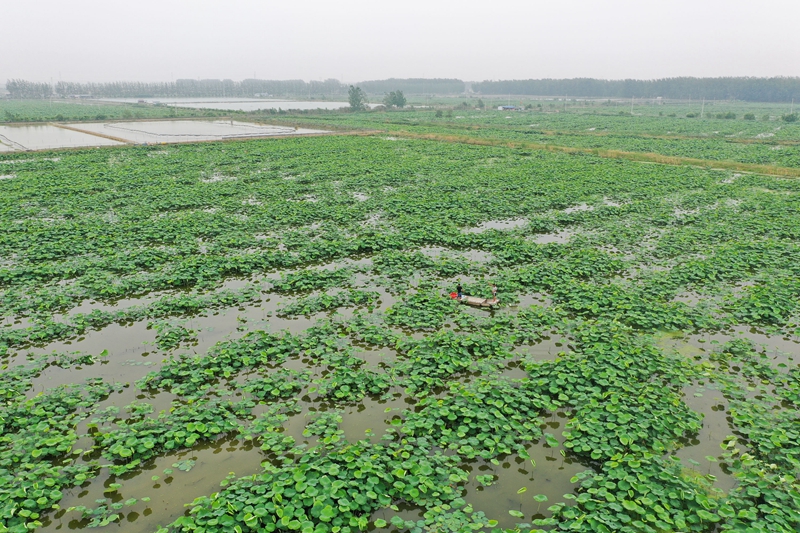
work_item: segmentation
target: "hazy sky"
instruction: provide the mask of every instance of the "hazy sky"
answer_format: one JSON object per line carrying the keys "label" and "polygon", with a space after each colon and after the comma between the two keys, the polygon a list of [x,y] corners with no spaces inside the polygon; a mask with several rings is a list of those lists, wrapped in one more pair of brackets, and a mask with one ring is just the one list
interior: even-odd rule
{"label": "hazy sky", "polygon": [[467,80],[581,77],[612,78],[651,78],[681,76],[800,76],[800,0],[562,0],[428,1],[180,0],[140,0],[123,2],[112,0],[0,0],[0,84],[11,77],[38,80],[104,81],[121,80],[164,81],[180,78],[342,79],[349,82],[392,77],[455,77]]}

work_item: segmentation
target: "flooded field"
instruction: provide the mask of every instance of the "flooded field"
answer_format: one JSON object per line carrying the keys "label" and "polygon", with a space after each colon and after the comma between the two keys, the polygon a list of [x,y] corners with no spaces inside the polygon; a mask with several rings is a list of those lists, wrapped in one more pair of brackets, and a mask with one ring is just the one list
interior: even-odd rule
{"label": "flooded field", "polygon": [[509,219],[507,220],[495,220],[481,223],[477,227],[465,229],[465,232],[470,233],[482,233],[489,230],[507,230],[525,227],[530,222],[526,219]]}
{"label": "flooded field", "polygon": [[235,121],[174,121],[96,123],[82,124],[73,126],[86,132],[118,137],[138,144],[190,142],[199,141],[222,140],[236,138],[265,137],[284,135],[298,135],[318,133],[323,133],[323,130],[298,129],[287,127],[260,125]]}
{"label": "flooded field", "polygon": [[235,121],[160,120],[154,121],[87,123],[64,125],[0,126],[0,150],[9,152],[63,148],[122,145],[127,143],[134,144],[158,144],[270,137],[275,136],[319,134],[326,132],[322,130],[265,125]]}
{"label": "flooded field", "polygon": [[0,150],[5,152],[84,147],[111,146],[125,144],[121,142],[51,125],[13,125],[11,126],[0,126]]}
{"label": "flooded field", "polygon": [[[272,530],[313,531],[321,524],[361,531],[440,532],[582,528],[588,519],[606,521],[608,530],[708,532],[732,517],[758,530],[762,518],[786,520],[796,488],[798,393],[798,285],[791,196],[753,193],[752,184],[791,187],[793,182],[751,175],[718,188],[723,170],[649,165],[549,152],[522,158],[502,147],[410,140],[392,144],[377,136],[330,136],[186,145],[179,141],[293,133],[239,122],[150,120],[80,124],[87,132],[132,143],[179,142],[166,148],[91,150],[6,157],[0,173],[0,448],[0,473],[15,490],[0,490],[0,508],[21,509],[5,522],[19,530],[67,531],[100,527],[176,533],[184,528],[216,533]],[[723,202],[735,195],[747,209],[676,215],[674,207]],[[449,296],[458,286],[479,300],[497,293],[497,308],[472,307]],[[485,202],[453,202],[466,189],[498,192]],[[600,207],[597,199],[612,190],[621,207]]]}

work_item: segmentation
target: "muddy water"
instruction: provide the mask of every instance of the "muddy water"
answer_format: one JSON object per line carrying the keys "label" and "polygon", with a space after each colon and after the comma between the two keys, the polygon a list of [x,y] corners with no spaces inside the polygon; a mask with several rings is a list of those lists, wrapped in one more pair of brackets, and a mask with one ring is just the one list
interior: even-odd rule
{"label": "muddy water", "polygon": [[102,378],[105,383],[123,383],[132,384],[152,371],[157,370],[161,365],[161,359],[154,356],[146,360],[126,359],[122,357],[108,359],[104,358],[99,360],[92,365],[79,366],[67,369],[54,366],[48,367],[37,377],[32,380],[32,386],[26,395],[30,397],[63,384],[81,383],[90,378]]}
{"label": "muddy water", "polygon": [[[153,406],[153,414],[150,416],[156,416],[162,411],[168,411],[171,407],[173,401],[178,399],[177,395],[164,391],[150,392],[142,391],[133,384],[112,394],[107,398],[99,402],[95,408],[97,413],[111,406],[121,407],[117,417],[124,419],[129,417],[128,413],[121,408],[135,402],[140,403],[147,403]],[[86,433],[87,429],[86,424],[92,420],[91,416],[79,424],[78,428],[78,432]]]}
{"label": "muddy water", "polygon": [[[398,504],[398,512],[388,508],[379,509],[371,515],[368,531],[373,532],[400,533],[407,530],[403,527],[400,531],[389,522],[393,516],[397,516],[406,521],[413,521],[417,527],[424,528],[425,519],[424,514],[426,509],[405,503]],[[383,528],[377,528],[373,523],[378,519],[382,519],[387,522],[387,526]]]}
{"label": "muddy water", "polygon": [[552,361],[561,356],[571,351],[569,344],[569,339],[560,335],[552,334],[551,335],[542,337],[540,341],[534,344],[519,346],[512,350],[512,353],[517,354],[523,359],[531,361]]}
{"label": "muddy water", "polygon": [[[378,290],[380,297],[375,308],[375,312],[385,313],[386,310],[396,304],[399,299],[393,295],[386,290]],[[366,287],[366,289],[374,289],[374,287]]]}
{"label": "muddy water", "polygon": [[449,257],[461,257],[472,262],[485,263],[493,259],[493,254],[489,252],[473,249],[457,250],[435,246],[429,246],[418,249],[418,251],[424,255],[432,258]]}
{"label": "muddy water", "polygon": [[[100,310],[106,312],[112,312],[122,311],[133,307],[151,304],[159,298],[168,294],[165,292],[154,292],[143,297],[122,299],[109,303],[90,300],[83,300],[80,304],[69,311],[66,316],[71,317],[78,314],[88,314],[95,310]],[[55,320],[63,319],[61,315],[54,315]]]}
{"label": "muddy water", "polygon": [[520,295],[518,304],[508,306],[513,310],[522,310],[534,305],[542,307],[548,307],[552,305],[552,300],[543,294],[541,293],[535,293],[531,294]]}
{"label": "muddy water", "polygon": [[508,379],[513,380],[517,380],[524,379],[528,378],[528,374],[524,367],[523,362],[518,360],[512,360],[506,364],[505,368],[500,372],[500,375]]}
{"label": "muddy water", "polygon": [[18,151],[76,147],[87,147],[121,145],[122,143],[97,136],[48,125],[26,125],[24,126],[0,126],[0,141],[4,146]]}
{"label": "muddy water", "polygon": [[693,307],[705,299],[700,295],[695,292],[689,291],[688,292],[678,293],[673,299],[674,302],[684,303],[685,304]]}
{"label": "muddy water", "polygon": [[[714,487],[727,492],[736,485],[736,480],[730,474],[720,457],[724,451],[719,445],[729,436],[734,435],[734,430],[729,421],[730,417],[727,412],[729,407],[728,402],[720,391],[713,389],[710,385],[704,387],[698,385],[684,388],[683,400],[691,410],[703,414],[702,428],[695,438],[681,440],[682,447],[673,454],[681,459],[684,466],[694,470],[701,475],[711,475],[715,478]],[[717,461],[711,461],[706,458],[713,457]]]}
{"label": "muddy water", "polygon": [[272,126],[234,121],[205,121],[172,120],[168,121],[117,122],[111,123],[89,123],[72,126],[85,132],[111,136],[137,143],[169,143],[220,140],[233,138],[262,137],[280,135],[290,135],[316,133],[325,133],[321,130],[297,129],[292,127]]}
{"label": "muddy water", "polygon": [[[130,324],[112,324],[99,330],[88,332],[85,336],[72,340],[54,342],[41,347],[34,347],[24,351],[25,354],[40,355],[54,353],[68,353],[77,352],[98,356],[105,350],[108,355],[98,359],[95,364],[64,369],[56,366],[49,367],[33,380],[33,386],[27,393],[33,395],[62,384],[81,383],[87,379],[99,377],[110,383],[132,383],[159,368],[165,355],[156,347],[156,329],[148,329],[148,320]],[[299,333],[314,325],[324,314],[298,318],[283,318],[271,315],[283,300],[267,295],[262,303],[253,306],[228,308],[180,321],[187,329],[197,331],[196,340],[188,345],[182,343],[173,353],[205,353],[220,341],[238,338],[253,330],[277,331],[288,330],[294,333]],[[26,362],[26,358],[21,352],[13,360],[20,365]]]}
{"label": "muddy water", "polygon": [[317,264],[312,267],[315,270],[321,270],[332,271],[344,268],[349,268],[358,271],[372,266],[372,256],[364,256],[356,258],[347,258],[335,261]]}
{"label": "muddy water", "polygon": [[524,218],[513,218],[515,219],[496,220],[484,222],[475,227],[466,229],[463,231],[466,233],[482,233],[488,230],[507,230],[519,228],[525,226],[529,223],[529,220]]}
{"label": "muddy water", "polygon": [[401,393],[397,393],[391,400],[382,400],[366,397],[361,403],[347,408],[344,412],[340,426],[349,442],[367,439],[373,443],[377,443],[391,425],[391,420],[401,414],[403,410],[412,408],[415,401]]}
{"label": "muddy water", "polygon": [[[226,442],[158,458],[142,470],[120,479],[112,479],[104,469],[99,479],[67,492],[61,504],[63,509],[73,505],[96,506],[95,500],[103,496],[103,489],[111,483],[121,483],[122,487],[115,500],[150,497],[152,501],[123,508],[124,517],[120,526],[126,531],[153,531],[180,516],[194,498],[219,490],[219,482],[232,470],[239,476],[259,472],[264,456],[256,449],[234,442]],[[122,406],[138,401],[152,403],[156,413],[169,408],[176,396],[165,392],[150,394],[139,390],[131,383],[158,367],[166,354],[155,346],[155,329],[147,330],[147,320],[129,325],[114,324],[73,341],[54,343],[31,351],[38,353],[77,351],[96,354],[108,349],[107,362],[66,370],[48,367],[34,382],[35,392],[63,383],[75,383],[91,377],[132,384],[102,401],[97,407]],[[293,297],[266,293],[260,302],[250,305],[236,306],[186,318],[176,318],[176,322],[197,333],[195,342],[167,353],[205,352],[219,341],[238,337],[257,329],[270,331],[289,330],[298,334],[330,314],[324,313],[308,318],[287,319],[276,316],[276,311]],[[533,469],[520,458],[508,458],[496,469],[504,472],[495,487],[470,489],[483,504],[475,509],[496,512],[517,492],[519,482],[539,484],[537,490],[527,495],[546,493],[551,503],[542,504],[542,510],[559,500],[560,494],[573,491],[571,487],[559,485],[573,475],[572,464],[557,452],[542,445],[529,447],[538,467]],[[414,408],[414,403],[400,390],[393,390],[387,399],[368,397],[356,404],[342,407],[341,427],[346,439],[353,442],[362,438],[377,443],[395,419],[399,420],[404,410]],[[302,436],[314,413],[334,408],[321,401],[310,398],[307,390],[300,394],[302,413],[289,416],[282,429],[304,447],[317,446],[317,438]],[[356,345],[354,353],[371,370],[385,372],[397,358],[397,351]],[[550,357],[554,349],[566,349],[560,338],[547,337],[533,346],[526,346],[525,358]],[[44,527],[45,531],[81,528],[86,526],[75,513],[58,512]],[[312,371],[314,378],[322,377],[327,370],[304,358],[289,358],[281,367]],[[230,279],[223,288],[241,289],[254,280]],[[171,465],[189,459],[197,461],[189,472],[183,472]],[[403,508],[402,515],[415,520],[420,518],[419,509]],[[381,309],[393,304],[395,299],[387,294],[381,296]],[[107,305],[143,305],[146,298]],[[368,268],[370,259],[362,259],[347,266]],[[539,505],[531,499],[528,503],[520,502],[526,512],[536,512],[529,505]],[[81,434],[87,431],[87,419],[76,428]],[[86,436],[79,444],[85,449],[93,444]],[[505,506],[503,516],[489,516],[500,520],[510,517]],[[87,312],[99,304],[83,302]],[[366,277],[363,281],[367,289],[375,289]],[[169,477],[164,474],[166,467],[175,470]],[[353,309],[347,309],[341,316],[352,316]],[[395,512],[387,511],[387,521]],[[464,308],[481,314],[485,311]],[[160,480],[150,480],[156,474]],[[331,268],[342,268],[340,263]]]}
{"label": "muddy water", "polygon": [[776,368],[792,368],[800,363],[800,339],[796,337],[784,337],[766,334],[755,329],[742,326],[738,326],[726,332],[695,334],[686,335],[681,333],[662,334],[656,341],[659,347],[665,350],[675,352],[688,357],[701,358],[714,351],[718,351],[723,344],[737,338],[748,340],[754,344],[757,349],[762,355],[763,361]]}
{"label": "muddy water", "polygon": [[83,336],[75,340],[59,341],[48,344],[43,347],[31,348],[31,353],[42,354],[56,352],[71,352],[78,351],[90,354],[99,354],[104,350],[108,350],[110,359],[129,356],[142,356],[143,353],[154,350],[156,331],[151,329],[147,330],[147,321],[140,321],[130,325],[118,324],[111,324],[100,330],[90,331]]}
{"label": "muddy water", "polygon": [[307,424],[311,422],[313,413],[304,409],[302,412],[290,415],[288,420],[283,424],[283,433],[294,438],[296,444],[306,448],[312,448],[318,444],[318,438],[315,436],[304,436],[303,433]]}
{"label": "muddy water", "polygon": [[277,316],[276,312],[289,301],[286,297],[272,294],[264,294],[262,300],[256,304],[240,307],[231,307],[210,312],[205,315],[193,317],[186,322],[185,327],[198,331],[196,341],[188,350],[192,352],[200,354],[205,352],[220,341],[239,338],[250,331],[261,330],[275,333],[286,330],[295,333],[301,333],[328,315],[321,313],[305,317],[287,317]]}
{"label": "muddy water", "polygon": [[556,232],[532,235],[526,240],[540,244],[547,244],[551,243],[564,244],[568,242],[576,233],[576,232],[569,230],[562,230]]}
{"label": "muddy water", "polygon": [[253,285],[253,280],[249,278],[228,278],[220,285],[218,289],[219,291],[226,290],[237,291]]}
{"label": "muddy water", "polygon": [[575,212],[590,211],[594,210],[594,207],[589,205],[585,203],[581,203],[562,210],[566,214],[574,213]]}
{"label": "muddy water", "polygon": [[[551,515],[546,509],[555,503],[571,501],[563,498],[564,494],[573,493],[579,484],[569,482],[573,476],[588,469],[577,461],[562,454],[564,440],[563,435],[564,427],[568,419],[567,414],[563,412],[550,413],[542,426],[543,432],[552,434],[560,443],[559,447],[551,448],[546,445],[544,438],[526,447],[530,460],[524,459],[516,454],[501,459],[499,466],[482,460],[476,461],[469,465],[470,479],[462,497],[478,511],[483,511],[489,519],[499,520],[499,527],[512,528],[518,523],[527,522],[533,518],[541,518]],[[475,478],[479,476],[494,475],[494,482],[486,488]],[[508,510],[517,510],[524,513],[525,519],[519,519],[509,515]],[[532,498],[540,493],[548,497],[545,502],[540,503]],[[526,488],[520,495],[519,490]]]}
{"label": "muddy water", "polygon": [[365,361],[365,368],[378,372],[385,372],[387,368],[393,365],[397,359],[398,355],[397,351],[387,347],[382,348],[360,350],[354,353],[354,357],[361,359]]}
{"label": "muddy water", "polygon": [[[201,447],[162,456],[150,461],[139,472],[132,472],[119,478],[109,475],[107,469],[102,470],[100,476],[83,486],[67,490],[60,504],[63,509],[79,505],[96,507],[95,500],[110,496],[113,501],[124,501],[130,498],[151,497],[151,502],[139,502],[120,511],[124,517],[118,526],[127,533],[150,533],[178,518],[186,512],[184,505],[191,502],[197,497],[209,495],[220,490],[220,483],[232,471],[239,477],[257,473],[262,470],[261,463],[265,458],[257,447],[248,442],[243,443],[236,440],[221,440]],[[44,527],[36,531],[63,531],[85,527],[77,512],[60,511],[44,521]],[[188,471],[183,471],[173,465],[188,460],[195,461],[194,466]],[[118,493],[104,494],[104,490],[112,483],[122,483]],[[172,474],[165,474],[166,469],[172,469]]]}

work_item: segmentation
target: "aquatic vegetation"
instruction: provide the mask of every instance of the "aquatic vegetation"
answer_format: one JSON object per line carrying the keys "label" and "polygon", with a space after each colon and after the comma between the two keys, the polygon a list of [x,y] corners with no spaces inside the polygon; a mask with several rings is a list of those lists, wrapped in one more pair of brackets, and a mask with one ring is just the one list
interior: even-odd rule
{"label": "aquatic vegetation", "polygon": [[[101,526],[156,514],[153,530],[347,532],[378,530],[733,531],[793,531],[800,527],[797,342],[799,221],[794,180],[696,167],[651,165],[592,155],[410,139],[390,143],[378,135],[179,145],[155,158],[151,147],[0,156],[0,165],[14,166],[14,179],[0,181],[0,316],[0,524],[12,532],[48,527],[74,519],[80,527]],[[181,477],[211,471],[197,454],[221,443],[254,466],[246,472],[235,462],[219,478],[219,491],[181,491]],[[169,515],[149,505],[146,493],[156,465],[170,470]],[[459,283],[467,294],[487,298],[496,283],[501,304],[496,310],[472,308],[448,297]],[[491,494],[522,461],[532,478],[503,499]],[[476,135],[522,135],[491,120]],[[561,127],[574,133],[590,119],[569,116]],[[315,116],[365,125],[374,116]],[[699,438],[719,443],[719,451],[699,453]],[[548,469],[550,482],[537,477],[545,463],[574,469]],[[413,111],[395,118],[403,122],[426,113]],[[721,430],[707,425],[710,415],[719,415]],[[480,485],[481,505],[466,494]],[[697,136],[707,126],[695,120]]]}

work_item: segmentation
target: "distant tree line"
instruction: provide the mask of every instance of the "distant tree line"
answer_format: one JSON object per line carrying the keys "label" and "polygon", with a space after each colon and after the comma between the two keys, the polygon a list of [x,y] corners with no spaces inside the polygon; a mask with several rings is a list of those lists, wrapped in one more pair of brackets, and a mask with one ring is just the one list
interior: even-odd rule
{"label": "distant tree line", "polygon": [[703,78],[679,77],[651,80],[603,80],[590,78],[486,81],[472,84],[473,91],[483,94],[544,95],[555,96],[621,98],[651,98],[660,97],[672,99],[733,99],[747,101],[772,102],[787,102],[793,99],[800,101],[800,77],[775,77],[771,78],[737,77]]}
{"label": "distant tree line", "polygon": [[12,98],[36,99],[49,98],[52,94],[53,90],[51,85],[47,83],[40,83],[14,79],[6,81],[6,89]]}
{"label": "distant tree line", "polygon": [[6,88],[12,98],[48,98],[52,96],[90,95],[96,97],[136,98],[153,97],[252,97],[258,95],[309,97],[328,96],[339,96],[347,94],[347,86],[332,78],[324,81],[284,80],[266,80],[248,79],[241,81],[209,79],[204,80],[180,79],[175,82],[126,82],[92,83],[59,82],[52,86],[46,83],[39,83],[16,79],[7,81]]}
{"label": "distant tree line", "polygon": [[358,84],[367,94],[381,95],[389,93],[392,91],[400,91],[406,94],[439,94],[446,95],[459,94],[463,93],[465,89],[465,85],[464,81],[456,79],[427,79],[419,78],[401,79],[391,78],[386,80],[369,81],[361,82]]}
{"label": "distant tree line", "polygon": [[[604,80],[589,78],[485,81],[470,84],[473,92],[480,94],[621,98],[716,99],[720,100],[733,99],[746,101],[777,102],[800,101],[800,77],[781,77],[765,78],[743,77],[702,78],[680,77],[651,80]],[[208,79],[204,80],[183,79],[165,83],[120,82],[104,83],[85,83],[59,82],[54,85],[15,79],[7,81],[6,88],[12,98],[47,98],[51,96],[88,95],[99,97],[250,97],[258,95],[305,97],[333,96],[341,97],[348,95],[349,87],[334,78],[322,81],[248,79],[241,81]],[[406,94],[433,94],[448,95],[463,94],[466,83],[457,79],[424,79],[420,78],[392,79],[361,82],[357,85],[367,94],[384,95],[396,91]]]}

